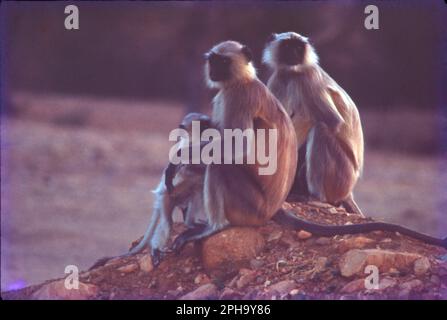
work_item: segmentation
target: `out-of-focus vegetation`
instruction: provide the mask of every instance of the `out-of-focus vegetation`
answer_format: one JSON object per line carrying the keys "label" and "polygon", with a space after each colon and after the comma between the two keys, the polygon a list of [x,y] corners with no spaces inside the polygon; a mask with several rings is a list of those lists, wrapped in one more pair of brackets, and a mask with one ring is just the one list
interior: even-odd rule
{"label": "out-of-focus vegetation", "polygon": [[137,2],[133,3],[77,3],[80,11],[80,29],[75,31],[64,30],[64,3],[39,4],[25,3],[7,3],[6,39],[8,79],[12,88],[42,92],[156,98],[180,100],[192,109],[201,108],[208,100],[203,87],[201,66],[203,53],[218,41],[232,39],[247,43],[253,50],[261,78],[265,80],[269,73],[260,63],[262,50],[269,33],[294,30],[310,37],[320,55],[322,65],[352,96],[361,108],[385,108],[407,106],[432,109],[436,105],[437,71],[442,69],[440,50],[442,15],[435,1],[425,1],[418,3],[407,1],[387,3],[378,1],[380,30],[366,30],[364,24],[366,3],[336,1],[330,2],[292,2],[284,3],[254,2],[148,3]]}

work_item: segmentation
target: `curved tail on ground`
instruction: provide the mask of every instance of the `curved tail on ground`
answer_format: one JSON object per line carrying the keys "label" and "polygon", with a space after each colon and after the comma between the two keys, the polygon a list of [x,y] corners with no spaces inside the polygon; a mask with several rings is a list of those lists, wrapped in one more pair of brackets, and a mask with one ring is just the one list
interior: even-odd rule
{"label": "curved tail on ground", "polygon": [[280,209],[273,218],[274,221],[282,225],[287,225],[292,227],[295,229],[304,230],[318,236],[324,236],[328,237],[338,235],[354,234],[365,233],[375,231],[382,231],[397,232],[403,235],[405,235],[432,245],[441,246],[439,247],[447,248],[447,237],[443,239],[433,237],[407,228],[399,225],[381,222],[374,222],[361,224],[343,225],[324,225],[303,220],[290,212]]}

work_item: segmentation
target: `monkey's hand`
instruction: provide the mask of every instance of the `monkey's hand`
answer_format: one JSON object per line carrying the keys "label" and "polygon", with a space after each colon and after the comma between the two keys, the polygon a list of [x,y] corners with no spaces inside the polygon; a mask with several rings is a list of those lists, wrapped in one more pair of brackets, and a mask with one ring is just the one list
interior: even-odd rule
{"label": "monkey's hand", "polygon": [[169,164],[166,168],[164,174],[165,185],[169,195],[170,194],[171,194],[174,188],[173,181],[177,170],[177,166],[179,165],[175,165],[171,163],[169,163]]}
{"label": "monkey's hand", "polygon": [[157,267],[166,255],[167,254],[171,252],[170,250],[152,249],[151,248],[151,253],[152,265],[155,267]]}

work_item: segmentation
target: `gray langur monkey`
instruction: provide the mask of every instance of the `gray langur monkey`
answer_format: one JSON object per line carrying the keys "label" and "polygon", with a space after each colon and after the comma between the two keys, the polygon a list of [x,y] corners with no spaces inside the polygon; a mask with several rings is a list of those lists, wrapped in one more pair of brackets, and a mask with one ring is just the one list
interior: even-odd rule
{"label": "gray langur monkey", "polygon": [[[92,269],[103,265],[112,258],[130,256],[138,253],[146,248],[150,248],[153,264],[157,265],[160,261],[162,255],[166,250],[166,246],[172,229],[174,208],[180,208],[183,214],[183,219],[186,226],[190,228],[206,223],[206,217],[203,211],[203,199],[202,195],[205,167],[203,164],[184,164],[174,165],[171,162],[165,169],[161,179],[157,187],[153,192],[155,197],[152,214],[149,225],[141,241],[128,252],[122,255],[114,257],[105,257],[98,260],[90,269]],[[191,137],[193,120],[199,122],[201,132],[211,127],[211,120],[207,115],[196,113],[189,113],[184,118],[178,128],[186,130]],[[178,148],[176,152],[180,153],[182,148],[189,148],[190,141],[182,136],[177,144]]]}
{"label": "gray langur monkey", "polygon": [[[364,146],[362,128],[358,111],[354,103],[349,96],[318,64],[318,57],[307,38],[293,32],[272,35],[264,51],[263,59],[274,71],[268,82],[268,87],[283,104],[294,124],[299,151],[299,159],[297,177],[294,186],[301,187],[305,190],[297,190],[303,194],[310,193],[311,196],[334,205],[343,205],[348,211],[363,215],[354,200],[352,191],[362,171]],[[378,222],[339,226],[321,225],[305,221],[288,212],[280,210],[273,219],[277,222],[288,225],[296,229],[306,230],[316,235],[323,236],[363,233],[378,230],[396,232],[409,236],[427,243],[447,248],[447,238],[441,239],[433,237],[393,224]]]}
{"label": "gray langur monkey", "polygon": [[[297,162],[297,147],[293,124],[281,104],[265,85],[257,77],[252,62],[252,55],[248,47],[234,41],[225,41],[215,46],[206,54],[205,75],[208,85],[212,88],[219,89],[213,101],[212,124],[224,136],[224,129],[253,129],[257,136],[257,129],[276,129],[277,135],[276,155],[277,170],[271,175],[259,175],[258,170],[261,166],[257,160],[254,164],[208,164],[206,168],[203,193],[204,201],[204,210],[207,216],[207,224],[187,230],[175,239],[173,249],[178,250],[188,241],[197,240],[217,232],[230,225],[235,226],[259,226],[264,224],[274,216],[283,203],[292,185],[295,174]],[[255,141],[260,137],[256,136]]]}
{"label": "gray langur monkey", "polygon": [[362,128],[358,111],[355,104],[349,96],[318,64],[318,56],[306,37],[293,32],[288,32],[279,34],[272,34],[263,53],[263,62],[273,69],[273,73],[268,81],[268,87],[281,102],[290,116],[295,127],[300,155],[296,181],[291,192],[305,197],[309,195],[314,198],[337,206],[342,204],[349,212],[363,214],[353,198],[353,189],[362,171],[364,146]]}

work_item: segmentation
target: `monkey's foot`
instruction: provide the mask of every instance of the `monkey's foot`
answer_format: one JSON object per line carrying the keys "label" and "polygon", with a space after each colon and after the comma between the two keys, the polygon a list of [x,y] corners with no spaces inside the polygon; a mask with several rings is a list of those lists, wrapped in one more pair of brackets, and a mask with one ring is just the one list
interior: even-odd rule
{"label": "monkey's foot", "polygon": [[357,214],[361,216],[361,217],[365,217],[365,216],[359,207],[353,199],[349,199],[349,198],[341,202],[341,206],[343,206],[346,210],[347,212]]}
{"label": "monkey's foot", "polygon": [[201,238],[201,235],[204,234],[205,230],[207,229],[208,225],[204,224],[196,224],[195,226],[188,229],[181,233],[174,241],[171,247],[172,251],[178,254],[185,245],[190,241],[196,240]]}
{"label": "monkey's foot", "polygon": [[167,251],[165,251],[158,249],[151,249],[151,253],[152,265],[155,267],[157,267],[160,263],[163,258],[164,258],[167,253]]}

